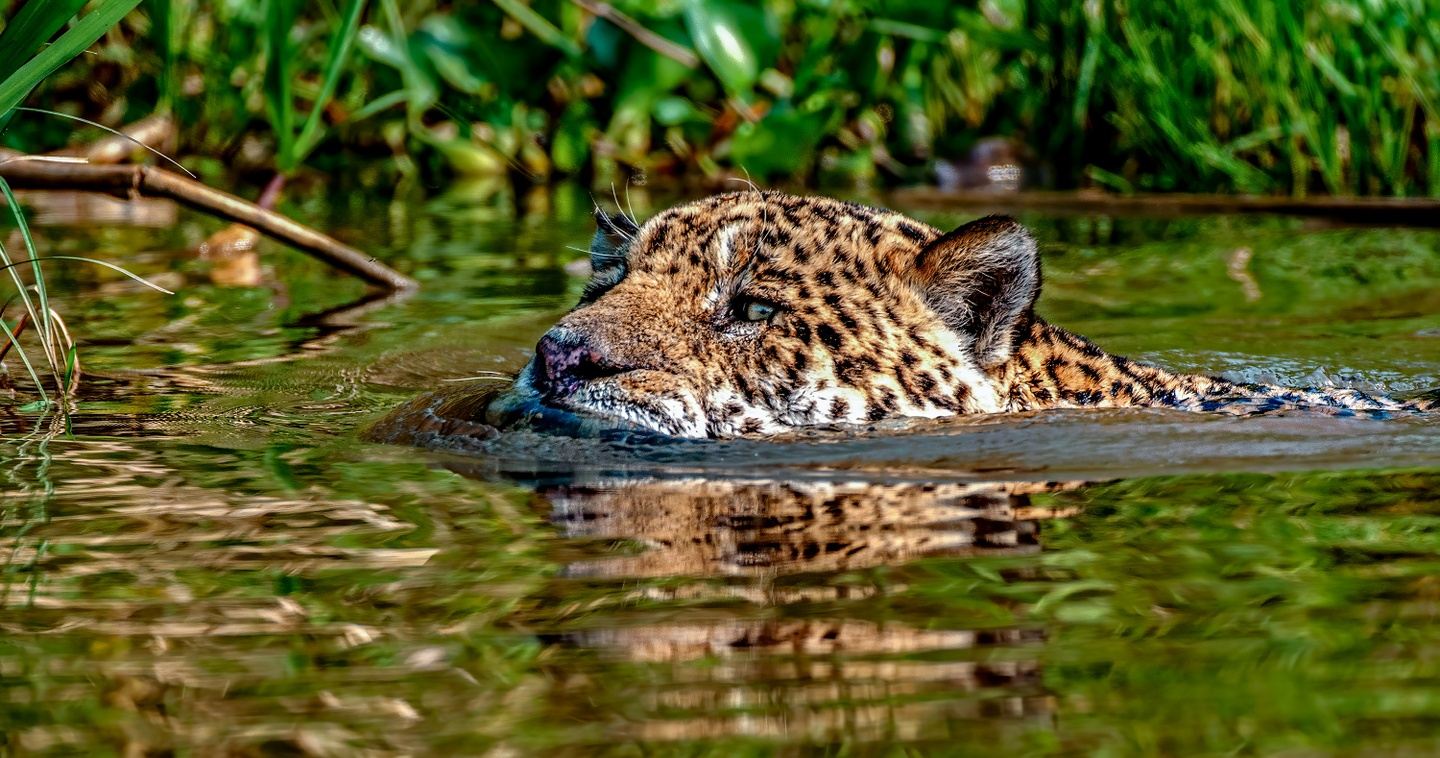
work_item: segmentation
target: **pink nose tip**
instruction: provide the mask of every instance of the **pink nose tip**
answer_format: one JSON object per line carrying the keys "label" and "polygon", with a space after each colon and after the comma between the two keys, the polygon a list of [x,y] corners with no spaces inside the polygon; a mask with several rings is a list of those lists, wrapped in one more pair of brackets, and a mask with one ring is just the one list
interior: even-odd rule
{"label": "pink nose tip", "polygon": [[552,331],[541,338],[537,346],[535,380],[540,391],[548,397],[563,397],[571,394],[584,382],[626,372],[630,369],[606,356],[587,340],[569,335],[559,336]]}

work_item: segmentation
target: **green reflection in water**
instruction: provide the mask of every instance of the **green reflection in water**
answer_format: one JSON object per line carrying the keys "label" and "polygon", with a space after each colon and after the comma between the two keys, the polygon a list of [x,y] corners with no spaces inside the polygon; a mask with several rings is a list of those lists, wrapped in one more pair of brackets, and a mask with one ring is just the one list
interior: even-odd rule
{"label": "green reflection in water", "polygon": [[[533,216],[452,196],[425,203],[302,204],[309,217],[370,246],[427,283],[415,299],[350,307],[362,293],[293,253],[266,246],[267,283],[257,288],[221,288],[183,251],[215,227],[185,214],[168,229],[46,227],[49,249],[113,255],[143,275],[169,277],[177,298],[143,296],[100,270],[73,270],[53,288],[85,343],[87,377],[78,412],[66,424],[28,416],[6,417],[1,508],[0,752],[408,752],[766,753],[787,745],[870,753],[889,740],[936,752],[1267,753],[1440,751],[1440,429],[1433,420],[1213,419],[1143,412],[983,422],[832,447],[820,472],[816,448],[703,448],[714,460],[585,464],[582,448],[554,444],[546,473],[524,473],[524,461],[441,455],[359,443],[355,431],[390,406],[443,380],[513,369],[581,285],[563,271],[587,237],[588,198],[562,196]],[[1032,218],[1046,246],[1046,315],[1115,349],[1180,367],[1303,383],[1320,377],[1407,392],[1440,385],[1440,233],[1319,227],[1287,219],[1088,220]]]}

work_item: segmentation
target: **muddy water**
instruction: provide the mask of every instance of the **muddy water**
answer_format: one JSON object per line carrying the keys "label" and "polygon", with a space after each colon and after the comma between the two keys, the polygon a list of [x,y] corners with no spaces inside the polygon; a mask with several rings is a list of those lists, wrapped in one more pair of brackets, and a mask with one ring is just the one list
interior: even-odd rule
{"label": "muddy water", "polygon": [[[357,431],[405,398],[453,379],[484,384],[515,367],[582,285],[565,270],[588,235],[586,195],[562,192],[529,212],[455,193],[427,201],[299,201],[290,209],[369,247],[426,284],[410,300],[365,302],[359,288],[280,248],[264,246],[260,287],[222,286],[185,250],[218,227],[183,213],[150,227],[78,225],[61,213],[39,230],[47,251],[113,258],[178,290],[176,297],[152,296],[100,271],[54,268],[53,296],[83,338],[86,379],[74,414],[6,413],[0,526],[0,753],[468,754],[541,752],[735,754],[814,746],[868,753],[891,741],[947,753],[1425,753],[1440,748],[1440,421],[1418,417],[1382,421],[1294,415],[1241,419],[1146,411],[1073,412],[935,423],[784,442],[677,443],[514,434],[464,452],[427,452],[360,442]],[[1440,233],[1330,227],[1285,218],[1030,219],[1045,244],[1045,315],[1130,356],[1252,380],[1342,384],[1403,394],[1440,386]],[[936,225],[956,225],[973,214],[925,215]]]}

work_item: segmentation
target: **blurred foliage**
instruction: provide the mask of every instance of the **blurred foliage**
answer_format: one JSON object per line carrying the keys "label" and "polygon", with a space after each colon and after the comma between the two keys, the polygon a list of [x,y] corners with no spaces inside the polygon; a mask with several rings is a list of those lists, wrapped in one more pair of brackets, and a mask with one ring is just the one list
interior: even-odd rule
{"label": "blurred foliage", "polygon": [[[1440,29],[1430,0],[1339,0],[1322,4],[1090,0],[987,0],[957,4],[860,0],[617,0],[496,0],[486,3],[347,1],[149,0],[86,59],[55,77],[37,103],[116,125],[168,106],[182,117],[186,150],[236,166],[290,170],[302,160],[321,170],[379,154],[394,155],[404,170],[511,176],[533,182],[569,175],[600,183],[642,176],[714,177],[746,173],[759,180],[923,182],[941,160],[964,167],[984,140],[1003,139],[1034,181],[1061,187],[1096,185],[1119,190],[1221,190],[1251,192],[1440,195]],[[16,125],[4,140],[28,150],[49,147],[65,136],[45,123]]]}

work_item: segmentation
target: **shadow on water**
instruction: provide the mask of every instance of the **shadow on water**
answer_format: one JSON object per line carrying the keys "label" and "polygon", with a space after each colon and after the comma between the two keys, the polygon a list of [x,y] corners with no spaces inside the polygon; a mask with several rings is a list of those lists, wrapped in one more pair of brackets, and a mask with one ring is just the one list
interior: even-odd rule
{"label": "shadow on water", "polygon": [[365,438],[384,443],[417,446],[437,453],[479,457],[491,474],[563,481],[594,474],[731,476],[761,473],[777,480],[833,477],[838,472],[879,481],[898,475],[966,481],[1012,478],[1032,480],[1104,479],[1167,474],[1421,466],[1440,459],[1439,414],[1409,413],[1373,418],[1344,417],[1302,409],[1237,417],[1158,409],[1082,409],[961,418],[892,420],[858,427],[825,427],[761,439],[691,440],[622,429],[530,402],[503,412],[519,422],[501,434],[481,420],[503,386],[484,391],[461,385],[417,397],[365,431]]}
{"label": "shadow on water", "polygon": [[[1069,412],[883,426],[765,441],[677,442],[634,436],[569,437],[529,432],[424,439],[427,449],[362,442],[360,430],[419,391],[514,370],[581,284],[563,275],[567,245],[585,240],[584,203],[556,223],[444,203],[365,212],[352,233],[387,240],[427,286],[410,301],[367,302],[281,250],[270,253],[287,274],[260,290],[211,286],[173,251],[211,231],[181,224],[163,250],[135,255],[140,274],[179,271],[189,284],[175,301],[143,299],[109,281],[76,279],[62,308],[88,330],[87,380],[72,416],[0,415],[0,753],[439,754],[869,751],[885,740],[943,753],[1435,752],[1440,749],[1440,421],[1417,416],[1380,421],[1299,414],[1236,418],[1153,411]],[[1401,230],[1337,230],[1266,219],[1167,222],[1035,219],[1047,246],[1047,314],[1114,349],[1175,367],[1300,383],[1317,379],[1405,393],[1440,385],[1439,235]],[[56,242],[140,252],[156,247],[149,231]]]}

